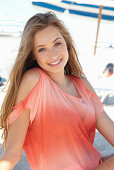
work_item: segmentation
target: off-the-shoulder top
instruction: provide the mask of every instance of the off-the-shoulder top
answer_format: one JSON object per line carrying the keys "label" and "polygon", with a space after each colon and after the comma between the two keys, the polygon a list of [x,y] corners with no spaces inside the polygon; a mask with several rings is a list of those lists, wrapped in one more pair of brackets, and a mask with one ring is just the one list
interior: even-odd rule
{"label": "off-the-shoulder top", "polygon": [[14,106],[7,123],[7,127],[17,119],[23,112],[26,108],[30,109],[30,121],[28,129],[24,143],[23,148],[26,154],[31,170],[91,170],[96,167],[97,167],[101,160],[101,154],[96,149],[93,145],[95,135],[96,125],[96,119],[103,111],[103,106],[98,96],[91,92],[89,90],[84,83],[79,77],[68,75],[74,84],[80,96],[79,98],[68,94],[61,90],[56,84],[48,75],[46,72],[41,69],[37,68],[40,74],[40,79],[32,90],[24,100]]}

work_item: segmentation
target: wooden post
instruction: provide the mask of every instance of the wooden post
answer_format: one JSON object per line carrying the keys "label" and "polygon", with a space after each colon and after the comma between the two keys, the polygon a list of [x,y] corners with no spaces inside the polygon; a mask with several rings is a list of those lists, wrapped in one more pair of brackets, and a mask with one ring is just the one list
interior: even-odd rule
{"label": "wooden post", "polygon": [[94,50],[94,56],[96,53],[97,43],[99,30],[100,22],[102,14],[102,10],[103,6],[101,6],[100,5],[99,10],[98,22],[97,31],[96,40]]}

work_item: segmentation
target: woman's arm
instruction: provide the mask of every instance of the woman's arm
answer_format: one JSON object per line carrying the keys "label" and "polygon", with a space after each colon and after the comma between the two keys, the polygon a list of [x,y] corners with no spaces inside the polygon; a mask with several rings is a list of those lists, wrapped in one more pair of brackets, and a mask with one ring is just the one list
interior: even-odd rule
{"label": "woman's arm", "polygon": [[[98,130],[111,145],[114,146],[114,123],[106,113],[104,110],[96,119],[96,127]],[[114,168],[114,154],[107,156],[106,159],[104,157],[103,163],[93,170],[113,170]],[[95,91],[91,85],[86,78],[82,78],[83,81],[88,88],[91,92],[95,93]]]}
{"label": "woman's arm", "polygon": [[107,141],[114,147],[114,123],[110,118],[105,112],[105,111],[99,115],[96,120],[96,127],[100,133],[104,136]]}
{"label": "woman's arm", "polygon": [[17,163],[20,159],[22,152],[24,142],[28,127],[29,123],[29,117],[30,111],[27,109],[23,111],[23,112],[16,121],[15,121],[9,126],[8,133],[8,137],[7,142],[6,149],[2,156],[0,160],[0,169],[7,170],[9,170],[13,168]]}
{"label": "woman's arm", "polygon": [[[21,114],[14,122],[9,125],[8,132],[8,137],[6,147],[6,149],[2,156],[0,160],[0,170],[11,170],[17,163],[20,159],[22,152],[23,146],[27,131],[29,125],[30,115],[30,111],[29,109],[25,109]],[[24,75],[21,82],[17,95],[16,99],[15,104],[17,104],[26,98],[30,92],[34,87],[37,83],[39,81],[40,75],[37,69],[33,69],[28,71],[24,74]]]}
{"label": "woman's arm", "polygon": [[[103,112],[97,117],[96,122],[96,126],[97,130],[101,133],[112,146],[114,146],[114,123],[106,113],[105,111]],[[86,78],[82,78],[83,81],[87,87],[90,91],[96,94],[95,90],[94,89],[91,85]]]}

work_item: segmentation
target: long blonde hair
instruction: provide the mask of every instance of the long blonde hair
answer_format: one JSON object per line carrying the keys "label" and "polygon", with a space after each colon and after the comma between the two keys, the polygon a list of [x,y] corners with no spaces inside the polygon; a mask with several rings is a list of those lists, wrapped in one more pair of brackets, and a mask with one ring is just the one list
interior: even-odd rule
{"label": "long blonde hair", "polygon": [[9,83],[7,92],[1,107],[0,124],[0,128],[4,130],[3,131],[2,137],[4,141],[3,144],[3,151],[5,148],[8,134],[7,129],[7,122],[9,114],[10,114],[15,103],[17,92],[23,75],[27,70],[32,68],[35,67],[39,67],[38,63],[34,60],[33,51],[32,52],[33,46],[33,39],[36,32],[45,28],[49,25],[52,25],[58,28],[58,29],[66,41],[69,54],[69,59],[65,67],[65,74],[70,74],[75,75],[81,77],[83,73],[81,66],[78,59],[77,53],[74,46],[73,41],[63,22],[57,18],[55,14],[51,12],[47,12],[49,13],[39,13],[30,18],[27,22],[24,28],[21,39],[19,50],[13,67],[10,74],[8,82]]}

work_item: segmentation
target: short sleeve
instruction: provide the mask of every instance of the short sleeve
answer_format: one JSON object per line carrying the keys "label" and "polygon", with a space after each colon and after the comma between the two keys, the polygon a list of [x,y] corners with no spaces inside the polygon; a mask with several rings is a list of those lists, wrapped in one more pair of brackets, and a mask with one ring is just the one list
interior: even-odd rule
{"label": "short sleeve", "polygon": [[104,110],[104,108],[102,103],[99,98],[96,94],[91,92],[90,98],[94,107],[96,115],[96,119]]}
{"label": "short sleeve", "polygon": [[81,82],[87,94],[87,95],[91,101],[94,107],[96,119],[104,110],[104,108],[102,103],[97,95],[97,94],[94,93],[90,91],[83,81],[80,79]]}
{"label": "short sleeve", "polygon": [[9,116],[7,122],[7,130],[9,126],[9,125],[13,123],[21,114],[24,110],[25,109],[24,106],[23,102],[20,102],[20,103],[13,107],[12,111]]}
{"label": "short sleeve", "polygon": [[39,107],[35,104],[37,99],[38,93],[38,89],[39,81],[29,94],[24,100],[17,104],[13,107],[11,112],[8,118],[7,123],[7,130],[9,126],[9,125],[15,121],[23,112],[25,109],[29,109],[30,111],[30,120],[29,125],[31,125],[34,119],[37,112],[37,107]]}

